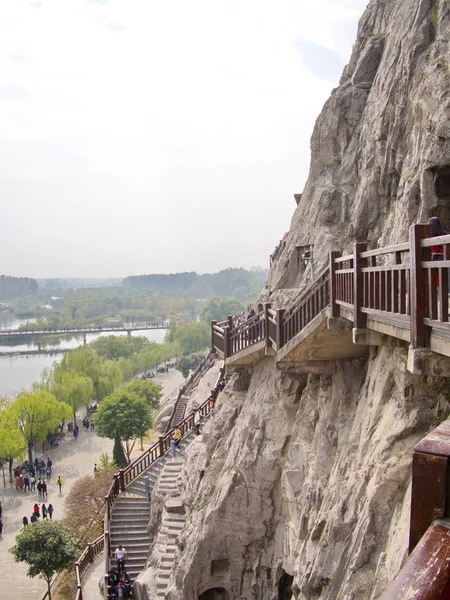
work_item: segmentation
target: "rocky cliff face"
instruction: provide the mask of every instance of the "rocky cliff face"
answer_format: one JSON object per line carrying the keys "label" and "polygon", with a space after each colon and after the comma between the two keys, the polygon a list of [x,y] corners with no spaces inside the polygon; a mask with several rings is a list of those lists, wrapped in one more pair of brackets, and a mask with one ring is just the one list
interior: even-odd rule
{"label": "rocky cliff face", "polygon": [[350,61],[343,74],[339,87],[334,90],[317,121],[311,141],[312,158],[309,178],[278,257],[269,275],[269,290],[298,287],[304,279],[300,257],[301,248],[313,244],[316,268],[324,264],[329,249],[349,250],[353,241],[367,241],[372,247],[389,243],[406,241],[408,226],[413,222],[427,220],[430,216],[439,215],[446,228],[450,231],[450,95],[450,62],[449,39],[450,5],[447,0],[372,0],[360,22],[358,35]]}
{"label": "rocky cliff face", "polygon": [[[181,492],[187,512],[186,528],[178,540],[179,552],[170,580],[170,600],[262,599],[293,598],[304,600],[376,600],[405,558],[408,540],[411,447],[449,413],[448,380],[412,375],[406,371],[407,348],[400,346],[372,348],[362,359],[330,363],[321,375],[277,371],[272,358],[267,358],[248,371],[237,372],[219,399],[215,415],[187,455]],[[350,63],[317,121],[311,143],[312,159],[309,180],[272,268],[265,293],[276,304],[308,283],[310,266],[304,271],[300,254],[307,245],[314,245],[315,270],[325,264],[329,249],[348,250],[354,241],[367,241],[373,246],[407,240],[408,225],[437,214],[450,231],[450,51],[450,3],[446,0],[373,0],[362,18]]]}

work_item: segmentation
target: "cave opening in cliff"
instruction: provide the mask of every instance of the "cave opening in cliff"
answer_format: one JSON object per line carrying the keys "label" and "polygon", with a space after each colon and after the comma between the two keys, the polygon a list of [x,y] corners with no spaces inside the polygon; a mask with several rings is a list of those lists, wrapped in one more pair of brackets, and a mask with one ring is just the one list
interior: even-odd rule
{"label": "cave opening in cliff", "polygon": [[440,220],[445,231],[450,231],[450,166],[446,166],[444,167],[440,167],[435,173],[435,184],[434,189],[437,200],[436,215]]}
{"label": "cave opening in cliff", "polygon": [[211,588],[207,590],[200,595],[198,600],[228,600],[229,596],[226,589],[219,587]]}
{"label": "cave opening in cliff", "polygon": [[278,585],[278,600],[290,600],[293,596],[292,590],[293,580],[293,576],[287,573],[283,569]]}

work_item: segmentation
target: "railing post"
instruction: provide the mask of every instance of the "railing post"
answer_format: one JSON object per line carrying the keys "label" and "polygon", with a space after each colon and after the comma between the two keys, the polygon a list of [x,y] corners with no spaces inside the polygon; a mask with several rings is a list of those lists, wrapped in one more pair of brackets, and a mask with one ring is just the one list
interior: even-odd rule
{"label": "railing post", "polygon": [[223,327],[224,333],[224,360],[228,357],[229,353],[229,328],[227,325]]}
{"label": "railing post", "polygon": [[331,251],[329,257],[330,284],[330,296],[331,316],[336,318],[340,316],[340,311],[339,306],[336,301],[337,297],[337,285],[336,266],[335,259],[341,256],[341,252],[337,251]]}
{"label": "railing post", "polygon": [[109,522],[110,516],[110,510],[109,501],[109,497],[107,494],[105,497],[105,503],[106,517]]}
{"label": "railing post", "polygon": [[429,343],[429,335],[428,328],[424,325],[424,320],[426,313],[428,294],[427,283],[422,265],[423,255],[423,249],[421,245],[421,241],[429,236],[429,225],[416,224],[411,226],[409,231],[410,249],[410,308],[411,312],[410,317],[410,339],[412,348],[421,348],[428,347]]}
{"label": "railing post", "polygon": [[283,324],[283,319],[285,311],[284,309],[276,309],[276,338],[277,352],[284,345]]}
{"label": "railing post", "polygon": [[92,543],[88,543],[87,546],[88,546],[88,550],[87,557],[89,562],[92,563],[94,559],[93,549],[92,547]]}
{"label": "railing post", "polygon": [[272,346],[272,343],[269,336],[269,311],[271,307],[271,303],[265,303],[264,306],[264,310],[265,332],[265,347],[268,348]]}
{"label": "railing post", "polygon": [[217,321],[216,320],[212,320],[211,323],[211,349],[212,353],[215,353],[215,349],[214,338],[215,335],[214,326],[217,325]]}
{"label": "railing post", "polygon": [[367,321],[367,315],[361,311],[363,303],[364,291],[364,281],[363,274],[361,270],[365,265],[367,261],[361,258],[361,252],[367,251],[367,243],[363,242],[358,242],[354,244],[353,251],[353,265],[354,263],[353,282],[354,310],[354,326],[356,329],[365,328]]}
{"label": "railing post", "polygon": [[160,456],[163,456],[164,454],[164,438],[165,437],[161,436],[159,438],[159,448]]}
{"label": "railing post", "polygon": [[125,491],[124,474],[124,470],[120,468],[119,475],[120,489],[123,493]]}

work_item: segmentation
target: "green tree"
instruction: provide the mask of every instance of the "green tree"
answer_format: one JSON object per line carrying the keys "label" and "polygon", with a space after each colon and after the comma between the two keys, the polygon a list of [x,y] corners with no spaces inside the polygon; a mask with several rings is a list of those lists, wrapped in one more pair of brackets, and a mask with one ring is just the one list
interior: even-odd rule
{"label": "green tree", "polygon": [[98,403],[108,395],[112,393],[123,380],[120,367],[116,361],[108,360],[104,360],[99,356],[95,352],[90,346],[85,346],[74,350],[66,354],[60,363],[61,369],[67,372],[76,372],[90,378],[93,386],[93,396]]}
{"label": "green tree", "polygon": [[162,385],[149,380],[134,379],[128,383],[123,385],[120,389],[136,394],[147,402],[149,408],[153,410],[159,407],[159,402],[163,394],[162,391]]}
{"label": "green tree", "polygon": [[10,550],[17,562],[25,562],[28,566],[27,575],[32,578],[38,576],[43,578],[47,583],[49,600],[51,600],[51,583],[54,576],[72,565],[77,555],[76,541],[69,528],[57,521],[41,521],[33,524],[22,531],[16,538],[16,543]]}
{"label": "green tree", "polygon": [[12,413],[11,406],[6,405],[0,412],[0,459],[7,460],[9,464],[9,471],[10,481],[12,481],[12,470],[13,460],[16,459],[20,460],[27,454],[27,445],[23,437],[19,435],[18,429]]}
{"label": "green tree", "polygon": [[125,467],[128,463],[123,447],[119,432],[116,432],[114,439],[113,452],[113,463],[120,467]]}
{"label": "green tree", "polygon": [[56,397],[61,401],[66,403],[72,408],[74,421],[76,424],[76,411],[83,406],[88,406],[93,396],[94,388],[91,379],[85,375],[75,372],[67,372],[57,366],[54,371],[54,383],[53,390]]}
{"label": "green tree", "polygon": [[170,334],[174,342],[178,342],[181,350],[184,353],[192,353],[207,348],[210,344],[211,334],[210,327],[205,322],[193,321],[192,322],[184,323],[176,327]]}
{"label": "green tree", "polygon": [[32,462],[32,450],[37,441],[44,442],[48,434],[56,431],[61,422],[65,419],[71,418],[72,411],[69,405],[58,401],[55,396],[47,392],[41,391],[31,393],[27,392],[20,394],[11,405],[11,424],[28,448],[28,460]]}
{"label": "green tree", "polygon": [[226,320],[229,315],[234,315],[240,313],[245,307],[240,301],[235,298],[214,297],[207,301],[204,306],[200,315],[200,319],[208,325],[210,325],[211,321],[215,320],[219,322]]}
{"label": "green tree", "polygon": [[182,373],[183,377],[187,378],[191,370],[195,370],[204,358],[205,356],[203,352],[198,352],[189,355],[181,357],[178,361],[177,365],[177,369]]}
{"label": "green tree", "polygon": [[[147,401],[138,396],[137,394],[126,390],[122,387],[101,402],[95,415],[96,431],[100,436],[112,439],[120,438],[121,441],[125,443],[125,450],[128,461],[137,439],[144,435],[151,426],[151,421],[149,407]],[[117,462],[116,455],[113,459]]]}

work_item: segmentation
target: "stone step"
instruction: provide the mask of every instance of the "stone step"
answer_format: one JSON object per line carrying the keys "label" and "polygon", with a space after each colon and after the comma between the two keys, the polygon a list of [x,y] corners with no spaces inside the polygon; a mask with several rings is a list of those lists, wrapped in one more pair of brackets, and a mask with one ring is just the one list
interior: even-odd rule
{"label": "stone step", "polygon": [[137,543],[148,541],[152,539],[150,535],[145,531],[139,532],[134,532],[131,534],[124,532],[114,532],[111,536],[111,540],[118,540],[118,539],[122,540],[123,537],[126,537],[131,540],[131,539]]}
{"label": "stone step", "polygon": [[186,521],[186,515],[179,514],[175,513],[168,513],[164,516],[164,520],[170,523],[180,523],[184,524]]}
{"label": "stone step", "polygon": [[159,588],[160,590],[165,589],[167,589],[168,585],[167,581],[165,581],[157,580],[156,585],[157,589]]}
{"label": "stone step", "polygon": [[177,531],[182,531],[184,528],[184,524],[178,524],[164,522],[164,527],[168,529],[168,530]]}
{"label": "stone step", "polygon": [[158,580],[166,580],[170,579],[170,571],[168,572],[163,572],[159,571],[158,574]]}
{"label": "stone step", "polygon": [[149,513],[150,512],[148,508],[144,509],[136,510],[129,509],[114,511],[112,516],[111,521],[118,518],[123,521],[127,519],[132,519],[134,520],[139,519],[143,520],[148,519]]}

